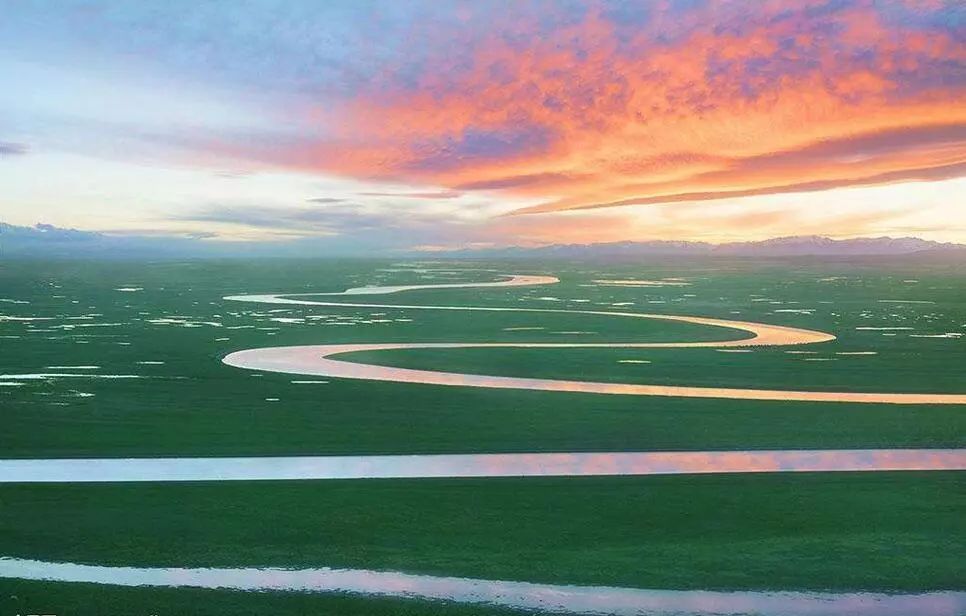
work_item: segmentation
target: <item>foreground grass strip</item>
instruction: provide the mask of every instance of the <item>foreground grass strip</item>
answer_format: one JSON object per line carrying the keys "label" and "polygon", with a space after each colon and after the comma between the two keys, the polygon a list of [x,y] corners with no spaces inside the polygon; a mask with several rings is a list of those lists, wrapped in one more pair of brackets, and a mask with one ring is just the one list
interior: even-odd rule
{"label": "foreground grass strip", "polygon": [[614,477],[181,482],[151,483],[13,483],[0,485],[0,554],[29,560],[143,567],[239,568],[246,567],[363,569],[545,584],[695,590],[776,590],[907,593],[963,589],[964,472],[926,472],[705,474]]}

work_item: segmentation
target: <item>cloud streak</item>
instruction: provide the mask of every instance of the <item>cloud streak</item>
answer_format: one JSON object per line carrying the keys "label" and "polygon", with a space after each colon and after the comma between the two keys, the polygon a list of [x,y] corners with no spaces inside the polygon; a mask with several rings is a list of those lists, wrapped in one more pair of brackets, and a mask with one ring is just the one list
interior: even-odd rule
{"label": "cloud streak", "polygon": [[442,199],[454,199],[459,197],[463,194],[459,191],[449,190],[442,190],[440,191],[406,192],[362,192],[358,194],[361,196],[384,197],[391,197],[409,199],[431,200]]}
{"label": "cloud streak", "polygon": [[209,205],[184,214],[167,217],[167,221],[195,223],[214,223],[227,226],[276,233],[283,237],[323,237],[329,235],[344,235],[357,237],[373,232],[380,232],[391,228],[405,229],[411,232],[421,228],[430,230],[436,227],[456,224],[456,217],[446,217],[437,212],[414,210],[401,212],[390,206],[381,206],[335,201],[325,201],[322,206],[274,206],[230,203]]}
{"label": "cloud streak", "polygon": [[30,150],[25,144],[0,141],[0,157],[25,155]]}

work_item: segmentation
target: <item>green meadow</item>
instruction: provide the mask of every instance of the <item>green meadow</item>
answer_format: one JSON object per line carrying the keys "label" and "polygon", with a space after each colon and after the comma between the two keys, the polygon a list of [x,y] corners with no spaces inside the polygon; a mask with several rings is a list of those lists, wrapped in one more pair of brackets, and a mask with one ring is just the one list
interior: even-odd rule
{"label": "green meadow", "polygon": [[[907,261],[688,261],[643,263],[335,261],[260,260],[172,262],[0,261],[0,434],[0,458],[31,458],[429,453],[897,448],[960,448],[966,446],[966,407],[948,406],[717,400],[482,389],[344,380],[255,372],[224,366],[219,359],[233,351],[266,346],[380,342],[666,342],[731,339],[742,334],[723,329],[643,319],[546,312],[451,312],[402,308],[273,305],[224,301],[230,294],[335,292],[358,286],[492,281],[507,273],[558,275],[557,285],[512,288],[423,290],[349,299],[360,303],[637,312],[715,317],[821,330],[838,336],[832,343],[725,353],[715,349],[499,349],[407,350],[359,353],[345,358],[393,366],[485,374],[634,383],[844,391],[966,392],[966,273],[956,265]],[[966,533],[963,472],[831,473],[602,478],[260,482],[176,484],[0,485],[0,556],[114,565],[344,567],[536,582],[653,588],[919,591],[966,588],[961,560]],[[121,588],[0,580],[0,615],[53,608],[60,613],[181,612],[202,601],[210,613],[469,614],[518,613],[412,600],[172,589]],[[655,279],[683,278],[687,286],[613,286],[600,280]]]}
{"label": "green meadow", "polygon": [[366,568],[431,574],[552,583],[686,589],[811,589],[909,591],[955,588],[961,580],[963,485],[955,472],[913,473],[742,474],[677,477],[544,478],[448,480],[396,480],[7,486],[4,498],[17,507],[5,507],[0,519],[7,554],[28,558],[118,565],[212,567],[252,566]]}

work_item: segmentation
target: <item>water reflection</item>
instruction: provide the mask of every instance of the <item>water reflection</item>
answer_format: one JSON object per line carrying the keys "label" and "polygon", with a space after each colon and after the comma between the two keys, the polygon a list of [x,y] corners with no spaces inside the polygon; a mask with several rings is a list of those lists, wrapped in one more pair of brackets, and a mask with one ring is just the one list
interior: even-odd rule
{"label": "water reflection", "polygon": [[442,600],[579,614],[654,615],[697,616],[750,614],[784,616],[956,616],[966,610],[966,592],[942,592],[911,594],[681,591],[554,585],[430,576],[368,570],[240,568],[235,569],[110,567],[0,558],[0,578],[11,578],[135,586],[193,587],[268,591],[336,592]]}
{"label": "water reflection", "polygon": [[893,404],[966,404],[966,394],[810,391],[636,384],[495,376],[400,368],[358,363],[349,359],[333,359],[336,355],[365,351],[378,351],[400,349],[511,348],[651,348],[785,344],[778,341],[797,335],[768,325],[768,330],[757,330],[754,342],[740,341],[692,343],[622,343],[572,344],[550,343],[387,343],[295,346],[258,348],[230,353],[222,362],[235,367],[264,371],[354,379],[453,386],[625,395],[785,401],[835,402]]}
{"label": "water reflection", "polygon": [[625,476],[679,474],[863,471],[915,471],[966,470],[966,449],[899,449],[895,450],[804,450],[758,451],[482,454],[426,455],[318,456],[204,458],[141,458],[0,460],[0,483],[89,482],[134,482],[412,478],[537,477],[572,476]]}

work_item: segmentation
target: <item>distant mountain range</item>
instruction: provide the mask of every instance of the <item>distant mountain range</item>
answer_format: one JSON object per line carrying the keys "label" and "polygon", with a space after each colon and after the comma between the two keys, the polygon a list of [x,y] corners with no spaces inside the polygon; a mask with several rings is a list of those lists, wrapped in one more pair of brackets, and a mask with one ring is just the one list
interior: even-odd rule
{"label": "distant mountain range", "polygon": [[[795,236],[758,241],[717,244],[701,242],[664,241],[624,242],[473,249],[430,253],[435,257],[465,258],[620,259],[643,257],[822,257],[928,255],[966,259],[966,245],[931,241],[912,237],[898,238],[880,237],[836,240],[820,236]],[[228,242],[206,241],[204,236],[136,235],[114,235],[38,224],[32,227],[12,225],[0,222],[0,257],[121,258],[253,257],[318,257],[333,256],[330,249],[310,239],[287,242]],[[415,251],[386,251],[386,257],[428,255]]]}
{"label": "distant mountain range", "polygon": [[55,258],[112,257],[156,257],[173,256],[187,250],[197,249],[199,242],[191,238],[154,237],[139,235],[123,235],[115,236],[94,232],[63,228],[47,224],[38,224],[32,227],[12,225],[0,221],[0,257],[51,257]]}
{"label": "distant mountain range", "polygon": [[452,251],[439,254],[453,257],[500,258],[610,258],[660,256],[723,256],[746,257],[837,256],[907,255],[926,252],[955,252],[966,251],[966,245],[962,244],[936,242],[912,237],[895,238],[885,237],[845,239],[839,240],[821,236],[793,236],[758,241],[715,244],[705,242],[657,241],[553,245],[537,247],[515,247]]}

